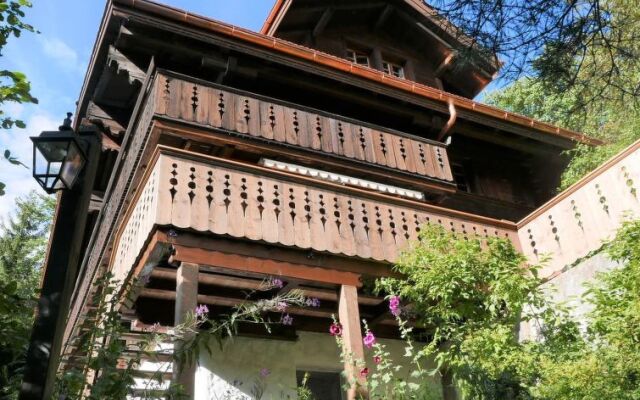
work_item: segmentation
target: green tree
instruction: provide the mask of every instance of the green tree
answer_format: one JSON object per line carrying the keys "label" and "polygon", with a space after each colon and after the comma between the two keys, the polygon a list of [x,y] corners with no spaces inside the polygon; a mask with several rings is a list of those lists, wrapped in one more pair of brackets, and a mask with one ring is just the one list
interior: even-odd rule
{"label": "green tree", "polygon": [[579,145],[567,153],[572,159],[563,174],[560,189],[565,189],[593,170],[620,151],[640,138],[640,107],[632,103],[625,104],[615,99],[601,99],[598,103],[593,102],[586,107],[582,105],[580,92],[573,90],[558,93],[551,90],[540,80],[535,78],[522,78],[504,89],[493,93],[486,98],[487,102],[508,110],[578,131],[603,140],[605,144],[600,146]]}
{"label": "green tree", "polygon": [[[536,381],[535,366],[542,355],[553,354],[557,349],[580,345],[579,333],[576,325],[569,320],[563,310],[548,303],[537,275],[538,266],[525,267],[525,259],[508,240],[496,238],[472,238],[468,240],[437,225],[428,225],[421,231],[418,242],[402,256],[394,270],[404,275],[402,279],[385,278],[377,282],[380,290],[397,295],[410,305],[412,314],[418,326],[432,333],[423,338],[426,342],[420,353],[434,358],[443,379],[443,391],[447,400],[455,398],[451,385],[459,388],[463,397],[471,399],[530,399],[529,387]],[[518,340],[517,327],[524,321],[539,321],[544,328],[540,330],[542,341]]]}
{"label": "green tree", "polygon": [[[39,101],[32,96],[30,83],[24,73],[17,71],[11,71],[4,69],[0,71],[0,127],[4,129],[9,129],[13,127],[26,128],[24,121],[12,118],[5,113],[4,106],[7,103],[36,103]],[[3,49],[11,37],[19,38],[23,32],[36,32],[34,27],[24,22],[25,13],[23,9],[32,7],[32,2],[25,0],[18,0],[14,1],[0,0],[0,56]],[[10,150],[5,149],[0,156],[0,158],[14,165],[24,165],[12,155]],[[0,181],[0,196],[4,195],[5,184]]]}
{"label": "green tree", "polygon": [[32,325],[40,277],[40,270],[46,251],[49,229],[52,220],[55,201],[53,198],[33,193],[22,199],[17,200],[15,216],[0,224],[0,398],[16,398],[22,368]]}
{"label": "green tree", "polygon": [[484,52],[488,58],[499,59],[503,62],[501,74],[508,82],[526,75],[534,75],[557,92],[572,90],[579,95],[580,104],[587,106],[591,104],[614,99],[624,103],[637,102],[640,94],[640,48],[637,43],[640,38],[640,12],[636,1],[620,0],[428,0],[428,4],[443,18],[454,23],[459,29],[448,28],[448,32],[459,36],[463,34],[472,39],[462,40],[463,45],[456,49],[456,58],[458,65],[469,61],[477,51]]}

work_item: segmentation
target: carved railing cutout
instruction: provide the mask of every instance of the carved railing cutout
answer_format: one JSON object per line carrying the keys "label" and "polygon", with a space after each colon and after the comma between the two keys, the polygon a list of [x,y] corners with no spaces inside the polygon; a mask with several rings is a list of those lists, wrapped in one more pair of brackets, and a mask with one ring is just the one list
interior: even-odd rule
{"label": "carved railing cutout", "polygon": [[165,226],[298,248],[384,262],[393,262],[408,242],[416,239],[421,225],[428,223],[436,223],[463,235],[498,236],[516,239],[515,225],[511,224],[444,210],[415,201],[395,199],[386,195],[372,195],[366,191],[344,188],[331,184],[323,185],[306,178],[293,178],[288,174],[261,167],[255,167],[215,158],[190,159],[193,154],[165,149],[160,152],[117,243],[114,267],[117,277],[126,275],[135,261],[154,226]]}
{"label": "carved railing cutout", "polygon": [[564,268],[600,248],[604,242],[612,237],[625,219],[640,216],[640,200],[637,196],[635,182],[640,180],[640,141],[552,200],[518,223],[518,231],[524,254],[533,262],[539,262],[544,255],[550,257],[542,272],[543,276],[548,277],[561,272]]}
{"label": "carved railing cutout", "polygon": [[235,132],[280,143],[385,167],[452,184],[453,179],[446,148],[444,144],[376,127],[369,126],[344,118],[282,104],[256,95],[251,96],[209,83],[199,81],[191,82],[188,77],[177,77],[169,73],[156,75],[156,90],[160,93],[155,110],[157,115]]}

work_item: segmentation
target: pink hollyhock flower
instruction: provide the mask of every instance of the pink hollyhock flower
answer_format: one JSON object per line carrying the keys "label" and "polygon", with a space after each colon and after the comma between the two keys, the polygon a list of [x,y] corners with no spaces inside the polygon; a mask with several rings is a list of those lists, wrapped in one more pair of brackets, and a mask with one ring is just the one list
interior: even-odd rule
{"label": "pink hollyhock flower", "polygon": [[392,314],[393,315],[397,317],[399,316],[401,312],[400,307],[400,298],[397,296],[392,296],[389,300],[389,309]]}
{"label": "pink hollyhock flower", "polygon": [[195,310],[195,314],[197,318],[201,318],[208,314],[209,312],[207,305],[198,305]]}
{"label": "pink hollyhock flower", "polygon": [[368,348],[372,348],[375,343],[376,343],[376,339],[372,332],[370,330],[365,336],[363,339],[363,341],[364,345]]}
{"label": "pink hollyhock flower", "polygon": [[366,378],[367,377],[369,373],[369,369],[367,367],[360,369],[360,376],[364,378]]}
{"label": "pink hollyhock flower", "polygon": [[379,356],[377,355],[373,357],[373,360],[376,365],[380,364],[382,360],[383,359]]}
{"label": "pink hollyhock flower", "polygon": [[332,324],[331,325],[329,331],[332,336],[341,336],[342,332],[342,328],[340,324],[338,323],[334,323]]}

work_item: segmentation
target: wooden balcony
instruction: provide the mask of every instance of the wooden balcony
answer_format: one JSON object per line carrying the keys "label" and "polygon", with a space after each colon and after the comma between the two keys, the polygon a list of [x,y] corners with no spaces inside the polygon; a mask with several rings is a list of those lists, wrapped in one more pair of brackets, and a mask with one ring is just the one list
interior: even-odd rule
{"label": "wooden balcony", "polygon": [[185,151],[161,147],[154,157],[116,240],[113,268],[117,276],[124,277],[132,268],[155,227],[170,227],[181,230],[239,239],[386,263],[392,263],[409,241],[416,239],[420,226],[426,223],[437,223],[453,231],[469,235],[500,236],[516,240],[515,224],[461,213],[429,205],[421,202],[338,185],[261,167],[214,157],[206,157]]}
{"label": "wooden balcony", "polygon": [[640,200],[638,191],[640,187],[640,142],[637,142],[623,152],[541,207],[518,224],[518,233],[524,254],[533,262],[539,261],[545,256],[551,257],[542,270],[542,275],[548,277],[560,273],[563,269],[600,248],[605,240],[611,239],[624,220],[640,216]]}
{"label": "wooden balcony", "polygon": [[167,118],[196,124],[210,128],[219,129],[268,142],[316,152],[347,161],[371,164],[449,184],[454,184],[446,148],[443,144],[414,136],[317,111],[285,103],[172,73],[164,72],[157,75],[155,85],[156,94],[155,115]]}

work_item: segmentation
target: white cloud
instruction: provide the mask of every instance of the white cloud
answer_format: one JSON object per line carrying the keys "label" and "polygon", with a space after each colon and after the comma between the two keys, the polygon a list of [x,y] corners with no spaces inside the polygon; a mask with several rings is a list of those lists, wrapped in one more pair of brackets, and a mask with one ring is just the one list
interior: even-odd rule
{"label": "white cloud", "polygon": [[41,36],[40,41],[44,54],[53,60],[61,66],[68,69],[76,71],[78,70],[82,70],[83,65],[79,61],[79,57],[77,52],[63,41],[57,38]]}
{"label": "white cloud", "polygon": [[[61,121],[43,113],[39,113],[33,115],[25,121],[27,124],[27,129],[0,130],[0,151],[4,152],[5,149],[9,149],[14,156],[31,168],[32,154],[32,143],[29,139],[30,136],[37,136],[41,131],[48,130],[56,130]],[[8,214],[14,211],[15,207],[15,199],[25,195],[35,189],[39,189],[38,185],[32,177],[31,170],[20,166],[12,165],[3,160],[0,160],[0,181],[6,184],[5,190],[6,194],[0,198],[0,218],[4,218]]]}

